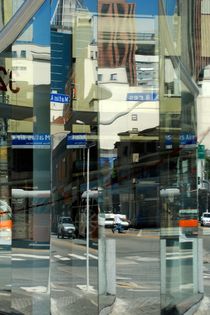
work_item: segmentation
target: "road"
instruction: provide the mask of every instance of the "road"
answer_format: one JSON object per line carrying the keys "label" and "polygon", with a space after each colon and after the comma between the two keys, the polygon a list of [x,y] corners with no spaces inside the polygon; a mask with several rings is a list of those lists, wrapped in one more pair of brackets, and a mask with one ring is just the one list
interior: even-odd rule
{"label": "road", "polygon": [[[11,253],[8,247],[1,246],[0,251],[0,282],[1,286],[0,295],[3,306],[8,309],[12,295],[12,306],[22,314],[29,314],[36,311],[43,315],[49,315],[49,306],[51,297],[52,314],[75,314],[89,314],[93,315],[98,314],[98,283],[102,275],[98,275],[98,258],[97,243],[92,243],[90,249],[90,289],[87,295],[86,286],[86,247],[85,240],[58,239],[52,234],[51,245],[51,252],[47,249],[13,248],[11,262]],[[160,315],[160,238],[157,230],[143,231],[129,231],[124,234],[113,233],[107,228],[105,237],[116,240],[116,303],[111,315],[131,313],[133,315],[137,314]],[[188,249],[179,250],[168,247],[166,256],[171,276],[176,269],[181,267],[176,262],[182,262],[186,281],[190,279],[191,273],[189,266],[192,258],[192,252]],[[205,294],[210,297],[210,249],[209,244],[210,228],[203,228],[199,230],[203,237],[204,251],[204,282]],[[51,265],[50,272],[50,291],[48,286],[49,264]],[[11,283],[12,281],[12,293],[10,293]]]}

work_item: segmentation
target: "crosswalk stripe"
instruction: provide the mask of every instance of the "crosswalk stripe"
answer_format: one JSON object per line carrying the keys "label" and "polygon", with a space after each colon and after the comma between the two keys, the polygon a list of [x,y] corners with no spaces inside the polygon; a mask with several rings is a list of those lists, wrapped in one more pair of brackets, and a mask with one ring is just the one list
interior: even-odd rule
{"label": "crosswalk stripe", "polygon": [[36,255],[30,254],[12,254],[12,256],[22,257],[27,258],[32,258],[45,259],[49,259],[49,256]]}
{"label": "crosswalk stripe", "polygon": [[176,260],[183,259],[192,258],[193,257],[192,253],[191,255],[182,255],[181,257],[181,255],[177,257],[167,257],[166,260]]}
{"label": "crosswalk stripe", "polygon": [[[98,260],[98,257],[92,254],[89,254],[89,258],[90,257],[94,259]],[[84,255],[87,256],[86,252]]]}
{"label": "crosswalk stripe", "polygon": [[60,257],[59,259],[63,261],[67,261],[72,260],[70,258],[66,257]]}
{"label": "crosswalk stripe", "polygon": [[72,260],[70,258],[61,256],[62,255],[54,255],[54,257],[58,259],[63,261],[67,261]]}
{"label": "crosswalk stripe", "polygon": [[68,254],[68,256],[75,258],[77,258],[81,260],[86,260],[86,257],[80,255],[72,254]]}
{"label": "crosswalk stripe", "polygon": [[55,258],[61,258],[63,256],[59,255],[54,255]]}

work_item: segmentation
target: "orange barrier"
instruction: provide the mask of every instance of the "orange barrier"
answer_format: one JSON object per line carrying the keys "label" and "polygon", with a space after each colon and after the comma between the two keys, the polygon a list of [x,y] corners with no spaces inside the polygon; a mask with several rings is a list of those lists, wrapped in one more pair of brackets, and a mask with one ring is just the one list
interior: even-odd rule
{"label": "orange barrier", "polygon": [[198,220],[196,219],[182,219],[184,220],[179,220],[179,227],[185,227],[183,228],[188,227],[198,227]]}

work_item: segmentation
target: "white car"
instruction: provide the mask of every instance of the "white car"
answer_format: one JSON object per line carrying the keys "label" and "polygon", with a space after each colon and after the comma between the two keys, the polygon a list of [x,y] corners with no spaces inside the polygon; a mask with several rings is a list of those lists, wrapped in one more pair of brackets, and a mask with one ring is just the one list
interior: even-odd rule
{"label": "white car", "polygon": [[60,217],[58,222],[57,235],[58,239],[61,236],[63,239],[66,235],[66,237],[71,238],[75,238],[76,236],[76,229],[73,223],[71,218],[69,217]]}
{"label": "white car", "polygon": [[210,226],[210,212],[204,212],[201,217],[201,226]]}
{"label": "white car", "polygon": [[[113,228],[115,224],[115,219],[114,221],[115,214],[113,213],[105,213],[105,227]],[[124,229],[128,229],[130,225],[130,224],[129,220],[128,220],[126,215],[122,214],[121,213],[120,217],[122,221],[121,220],[121,224]]]}

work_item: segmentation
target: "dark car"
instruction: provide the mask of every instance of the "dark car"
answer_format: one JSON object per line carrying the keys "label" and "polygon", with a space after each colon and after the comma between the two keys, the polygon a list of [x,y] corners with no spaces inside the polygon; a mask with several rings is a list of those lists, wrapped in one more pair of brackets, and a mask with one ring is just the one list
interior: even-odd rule
{"label": "dark car", "polygon": [[74,225],[72,220],[71,217],[66,217],[60,217],[58,223],[57,231],[57,235],[58,239],[61,235],[62,238],[66,237],[71,238],[75,238],[76,236],[76,230],[75,225]]}

